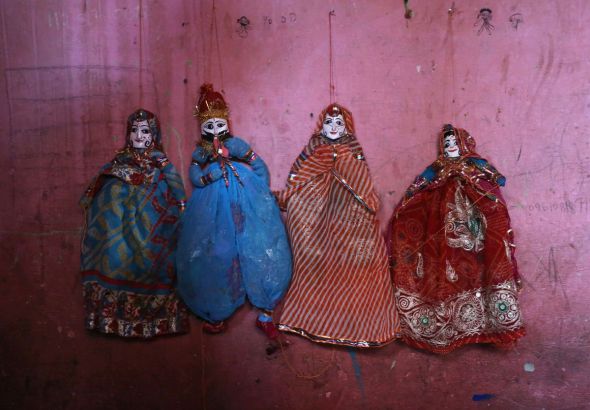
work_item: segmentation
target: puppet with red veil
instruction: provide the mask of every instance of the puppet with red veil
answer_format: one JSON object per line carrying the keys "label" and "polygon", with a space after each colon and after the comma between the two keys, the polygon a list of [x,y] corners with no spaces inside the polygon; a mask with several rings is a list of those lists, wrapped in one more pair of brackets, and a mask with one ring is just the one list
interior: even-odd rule
{"label": "puppet with red veil", "polygon": [[439,135],[439,157],[412,184],[393,213],[388,234],[397,310],[400,316],[402,339],[409,345],[438,353],[447,353],[467,343],[489,343],[499,346],[510,346],[525,334],[517,295],[520,288],[520,281],[514,253],[513,235],[506,203],[500,192],[500,186],[504,186],[505,179],[490,163],[475,152],[475,140],[466,131],[446,124]]}

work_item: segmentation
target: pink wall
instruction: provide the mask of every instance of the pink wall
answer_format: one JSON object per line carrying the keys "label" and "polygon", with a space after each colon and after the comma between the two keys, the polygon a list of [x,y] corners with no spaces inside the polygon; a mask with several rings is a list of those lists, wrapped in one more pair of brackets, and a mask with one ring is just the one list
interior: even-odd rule
{"label": "pink wall", "polygon": [[[582,408],[590,402],[589,244],[590,212],[590,59],[590,3],[583,1],[498,0],[485,2],[456,0],[454,13],[447,12],[453,1],[409,1],[415,18],[403,19],[403,1],[217,0],[217,19],[223,74],[222,79],[211,29],[211,1],[101,0],[0,1],[1,34],[0,129],[1,146],[0,259],[0,401],[9,408],[348,408],[508,408]],[[318,112],[328,103],[328,11],[335,9],[333,24],[337,100],[351,109],[383,204],[383,223],[413,177],[435,158],[435,132],[446,121],[465,128],[475,136],[480,150],[509,180],[504,192],[509,203],[518,245],[517,257],[526,286],[521,298],[529,334],[513,352],[470,346],[443,358],[425,354],[395,343],[377,351],[351,351],[314,345],[299,338],[287,352],[266,356],[264,337],[253,328],[255,313],[246,307],[232,319],[227,335],[203,336],[195,319],[190,335],[145,342],[119,340],[88,334],[83,328],[78,262],[82,214],[76,204],[88,181],[122,143],[123,119],[141,103],[161,116],[168,155],[185,173],[198,131],[191,113],[199,85],[207,79],[224,88],[231,107],[234,133],[249,140],[270,165],[273,189],[282,187],[291,163],[312,132]],[[474,25],[479,7],[492,7],[495,31],[478,35]],[[240,37],[236,20],[244,14],[252,23],[246,37]],[[472,403],[473,393],[495,394],[487,403]],[[518,11],[524,19],[516,31],[507,19]],[[140,3],[143,14],[141,40],[138,14]],[[534,364],[534,372],[524,371],[525,362]],[[299,379],[295,373],[320,376]]]}

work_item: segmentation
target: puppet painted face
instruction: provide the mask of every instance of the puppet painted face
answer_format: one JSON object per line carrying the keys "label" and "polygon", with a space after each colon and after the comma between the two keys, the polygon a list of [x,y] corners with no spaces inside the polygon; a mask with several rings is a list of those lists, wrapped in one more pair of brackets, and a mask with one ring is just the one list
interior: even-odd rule
{"label": "puppet painted face", "polygon": [[129,137],[132,144],[133,148],[140,149],[146,149],[150,147],[153,141],[153,137],[149,126],[148,121],[135,121],[133,123]]}
{"label": "puppet painted face", "polygon": [[222,118],[211,118],[201,124],[201,135],[209,139],[213,139],[214,136],[221,136],[226,134],[229,132],[227,120]]}
{"label": "puppet painted face", "polygon": [[340,138],[346,134],[346,129],[344,120],[342,115],[333,116],[326,114],[322,127],[322,134],[326,137],[332,140],[335,140]]}
{"label": "puppet painted face", "polygon": [[444,156],[448,158],[456,158],[460,156],[460,152],[459,147],[457,144],[457,140],[454,134],[449,134],[444,136],[443,142]]}

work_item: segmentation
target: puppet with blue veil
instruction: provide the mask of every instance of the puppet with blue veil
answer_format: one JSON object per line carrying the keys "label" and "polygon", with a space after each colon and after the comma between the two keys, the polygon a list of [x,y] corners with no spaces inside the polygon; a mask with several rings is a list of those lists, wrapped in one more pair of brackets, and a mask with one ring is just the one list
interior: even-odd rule
{"label": "puppet with blue veil", "polygon": [[128,117],[126,131],[127,145],[115,155],[113,160],[105,165],[91,183],[79,203],[85,211],[85,229],[81,247],[81,270],[84,294],[86,327],[91,330],[127,337],[138,337],[149,338],[154,336],[186,332],[188,328],[188,312],[176,293],[175,247],[180,217],[185,205],[185,195],[182,180],[162,148],[159,122],[154,114],[140,108]]}

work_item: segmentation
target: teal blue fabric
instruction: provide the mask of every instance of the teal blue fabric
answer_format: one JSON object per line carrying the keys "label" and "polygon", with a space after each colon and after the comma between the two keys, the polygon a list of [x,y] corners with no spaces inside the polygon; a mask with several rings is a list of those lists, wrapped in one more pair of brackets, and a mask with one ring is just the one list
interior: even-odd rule
{"label": "teal blue fabric", "polygon": [[[184,191],[181,178],[171,163],[162,168],[152,165],[145,171],[135,164],[132,156],[127,153],[119,153],[114,161],[105,165],[91,187],[92,191],[84,195],[81,202],[87,213],[87,227],[82,246],[81,259],[81,270],[85,281],[99,281],[106,287],[136,291],[135,284],[146,294],[159,294],[168,293],[173,290],[176,236],[180,212],[179,204],[184,201]],[[143,179],[135,184],[115,175],[112,170],[117,166],[126,170],[120,174],[132,179],[136,176]],[[156,158],[164,155],[156,150],[151,156]]]}
{"label": "teal blue fabric", "polygon": [[499,186],[505,186],[506,178],[498,172],[496,168],[492,165],[485,159],[478,157],[473,157],[468,159],[482,171],[492,173],[490,174],[498,175],[496,182],[497,182]]}
{"label": "teal blue fabric", "polygon": [[436,174],[436,172],[433,166],[429,166],[420,174],[419,178],[420,177],[429,182],[430,182],[435,178]]}
{"label": "teal blue fabric", "polygon": [[171,163],[158,163],[159,159],[166,158],[162,152],[154,150],[147,159],[136,160],[129,149],[118,153],[114,160],[103,167],[82,198],[81,204],[86,214],[86,227],[81,249],[81,268],[87,328],[126,337],[149,337],[166,334],[185,332],[188,328],[188,313],[175,293],[175,255],[177,232],[185,197],[181,178]]}

